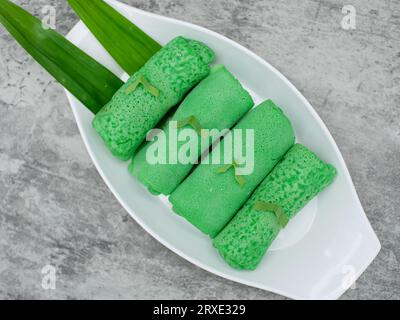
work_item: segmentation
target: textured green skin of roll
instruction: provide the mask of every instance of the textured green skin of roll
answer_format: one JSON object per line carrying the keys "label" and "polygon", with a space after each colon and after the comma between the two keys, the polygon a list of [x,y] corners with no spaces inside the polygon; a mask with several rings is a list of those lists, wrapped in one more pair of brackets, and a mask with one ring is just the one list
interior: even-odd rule
{"label": "textured green skin of roll", "polygon": [[330,184],[332,183],[336,175],[336,169],[332,166],[319,159],[316,155],[300,144],[296,144],[289,151],[282,160],[259,186],[251,197],[227,226],[219,234],[212,242],[226,262],[233,267],[239,269],[254,270],[262,259],[265,253],[282,228],[278,223],[274,213],[255,210],[253,206],[258,201],[275,203],[282,207],[289,219],[293,218],[309,201]]}
{"label": "textured green skin of roll", "polygon": [[[245,176],[246,182],[242,187],[235,179],[235,171],[232,169],[224,173],[217,172],[224,164],[200,164],[193,172],[172,194],[169,199],[173,206],[174,211],[185,218],[196,227],[213,238],[218,234],[249,197],[255,189],[294,143],[294,134],[293,129],[289,121],[283,113],[272,101],[268,100],[250,111],[239,123],[234,129],[254,129],[254,171],[249,175]],[[223,159],[225,139],[221,141],[221,158]],[[246,139],[242,139],[243,150],[245,150]]]}
{"label": "textured green skin of roll", "polygon": [[[158,52],[118,90],[109,103],[103,107],[93,120],[93,127],[101,136],[112,153],[122,160],[128,160],[146,137],[147,132],[159,122],[169,109],[181,101],[187,92],[200,81],[209,74],[210,70],[209,64],[214,60],[214,53],[206,46],[199,42],[181,37],[176,37]],[[142,75],[148,82],[159,90],[159,96],[154,96],[143,88],[140,83],[134,91],[127,93],[127,89]]]}
{"label": "textured green skin of roll", "polygon": [[[182,120],[191,116],[195,116],[203,129],[216,129],[221,130],[231,128],[244,114],[250,110],[254,103],[250,95],[226,68],[222,66],[218,66],[212,69],[211,74],[200,83],[184,100],[171,120],[176,121]],[[154,194],[163,194],[168,195],[172,193],[190,172],[193,167],[193,163],[197,161],[199,157],[193,154],[190,163],[186,164],[179,163],[173,164],[169,164],[169,145],[167,142],[166,154],[167,164],[151,164],[146,159],[146,154],[149,148],[154,142],[150,142],[137,152],[129,168],[130,172],[135,176]],[[202,154],[200,143],[200,137],[197,144],[193,139],[191,142],[198,151],[198,155]],[[168,142],[170,134],[168,125],[164,130]],[[188,125],[178,130],[178,135],[181,130],[192,128]],[[179,142],[177,146],[178,150],[186,142]],[[209,139],[207,147],[213,142]]]}

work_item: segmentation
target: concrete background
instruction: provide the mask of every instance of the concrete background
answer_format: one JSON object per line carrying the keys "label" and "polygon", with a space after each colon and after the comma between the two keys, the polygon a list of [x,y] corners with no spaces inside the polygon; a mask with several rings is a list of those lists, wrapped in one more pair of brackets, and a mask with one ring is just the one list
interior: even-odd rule
{"label": "concrete background", "polygon": [[[128,216],[106,187],[91,162],[82,142],[62,88],[12,40],[4,28],[0,28],[0,298],[10,299],[19,298],[30,299],[58,298],[85,299],[93,298],[238,299],[282,299],[278,295],[240,285],[205,272],[175,255],[152,238]],[[345,158],[367,215],[382,244],[382,252],[357,282],[357,288],[346,293],[344,299],[400,299],[400,90],[400,2],[396,0],[308,0],[302,1],[278,0],[173,0],[123,0],[133,6],[167,16],[179,18],[207,27],[231,38],[249,48],[274,65],[296,85],[316,109],[334,136]],[[57,30],[64,34],[79,20],[64,1],[58,0],[16,1],[40,17],[43,5],[54,5],[57,10]],[[48,263],[58,266],[57,290],[44,291],[41,287],[41,268]],[[357,30],[344,31],[340,25],[343,4],[351,4],[357,9]]]}

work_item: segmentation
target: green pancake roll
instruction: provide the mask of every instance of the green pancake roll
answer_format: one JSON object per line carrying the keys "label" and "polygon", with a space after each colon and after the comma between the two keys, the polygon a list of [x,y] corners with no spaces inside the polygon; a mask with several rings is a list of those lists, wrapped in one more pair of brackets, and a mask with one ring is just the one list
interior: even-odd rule
{"label": "green pancake roll", "polygon": [[[212,69],[210,75],[194,88],[178,108],[171,121],[178,124],[193,117],[202,129],[229,129],[253,107],[254,103],[251,97],[236,78],[223,66],[217,66]],[[192,132],[199,138],[182,140],[177,142],[177,151],[183,147],[196,150],[196,152],[190,152],[188,157],[189,161],[185,163],[175,161],[169,157],[171,146],[167,142],[163,153],[165,161],[156,163],[147,160],[152,155],[151,151],[159,141],[157,137],[140,149],[134,157],[129,169],[133,176],[137,177],[153,194],[163,194],[168,195],[172,193],[190,172],[202,153],[213,143],[218,139],[211,137],[202,146],[201,141],[202,137],[200,132]],[[166,125],[161,134],[165,135],[165,142],[170,140],[170,125]],[[176,129],[171,129],[177,132],[177,136],[185,129],[194,129],[190,123]]]}
{"label": "green pancake roll", "polygon": [[326,163],[320,159],[312,152],[302,145],[296,143],[288,152],[282,160],[259,186],[251,197],[232,220],[218,235],[213,241],[214,246],[229,265],[237,269],[254,270],[257,266],[272,243],[287,222],[291,219],[314,197],[332,183],[336,175],[336,169],[331,165]]}
{"label": "green pancake roll", "polygon": [[103,107],[93,120],[93,127],[103,139],[113,155],[123,160],[129,160],[135,151],[144,140],[148,131],[156,126],[169,109],[181,101],[188,91],[209,74],[210,70],[209,64],[214,60],[214,54],[210,48],[200,42],[181,37],[177,37],[160,50],[118,90],[109,103]]}
{"label": "green pancake roll", "polygon": [[[230,145],[226,137],[211,151],[210,158],[218,151],[222,160],[216,165],[212,160],[207,163],[202,162],[171,195],[169,199],[173,206],[174,211],[186,219],[200,230],[211,237],[215,237],[231,219],[249,197],[254,190],[273,168],[294,143],[294,132],[290,122],[281,110],[269,99],[253,109],[234,127],[234,131],[241,132],[253,131],[254,135],[254,148],[246,149],[246,141],[244,132],[241,140],[233,134],[233,145],[241,145],[243,152],[249,157],[248,151],[254,155],[253,170],[249,175],[238,175],[236,168],[245,166],[242,161],[229,157],[225,160],[225,153]],[[234,160],[242,163],[241,165],[228,167],[223,163],[233,164]]]}

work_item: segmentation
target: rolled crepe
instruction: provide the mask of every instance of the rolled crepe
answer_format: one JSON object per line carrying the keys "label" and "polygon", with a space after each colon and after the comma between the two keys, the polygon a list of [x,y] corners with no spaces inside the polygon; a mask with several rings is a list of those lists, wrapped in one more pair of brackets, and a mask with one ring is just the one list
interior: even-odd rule
{"label": "rolled crepe", "polygon": [[[211,156],[220,149],[222,164],[211,164],[201,163],[193,172],[172,194],[169,199],[175,212],[185,218],[203,232],[213,237],[217,235],[249,197],[254,190],[294,143],[294,134],[291,124],[281,110],[272,101],[268,100],[249,112],[234,128],[243,130],[253,129],[254,135],[254,147],[253,151],[254,157],[254,169],[250,175],[243,176],[245,183],[241,186],[236,175],[236,170],[230,169],[223,173],[224,165],[225,144],[229,145],[225,139],[212,151]],[[243,136],[241,143],[243,150],[246,150],[246,140]],[[238,143],[233,135],[234,145]]]}
{"label": "rolled crepe", "polygon": [[[177,123],[194,116],[203,129],[217,129],[221,131],[232,127],[254,104],[252,99],[248,92],[244,89],[238,80],[223,66],[218,66],[211,69],[211,74],[200,83],[184,100],[171,120]],[[154,138],[153,142],[147,144],[137,152],[130,166],[130,172],[140,180],[149,190],[152,194],[162,194],[169,195],[184,179],[190,172],[195,163],[199,157],[211,144],[215,142],[217,137],[208,138],[201,146],[201,136],[196,139],[189,139],[189,141],[181,141],[177,143],[177,152],[185,144],[185,150],[197,150],[189,153],[190,160],[185,164],[176,161],[172,163],[174,159],[169,158],[170,148],[170,144],[166,143],[166,147],[163,151],[163,156],[167,163],[153,163],[147,160],[148,153],[155,147],[155,144],[160,142],[159,138]],[[162,133],[166,142],[170,140],[170,127],[168,124]],[[182,130],[188,128],[193,129],[189,124],[177,130],[177,137]]]}
{"label": "rolled crepe", "polygon": [[209,74],[209,65],[214,58],[214,53],[206,46],[199,42],[181,37],[176,37],[158,52],[116,92],[111,101],[100,110],[93,120],[93,127],[105,141],[112,154],[123,160],[128,160],[145,138],[148,131],[158,123],[170,108],[177,104],[191,88]]}
{"label": "rolled crepe", "polygon": [[279,216],[276,211],[260,210],[256,204],[273,204],[273,207],[280,207],[288,219],[292,218],[314,197],[331,183],[336,175],[335,167],[319,159],[316,155],[300,144],[295,144],[281,161],[260,185],[243,207],[232,220],[213,241],[214,245],[228,264],[235,268],[240,269],[254,270],[260,262],[265,253],[282,228],[282,224],[278,220]]}

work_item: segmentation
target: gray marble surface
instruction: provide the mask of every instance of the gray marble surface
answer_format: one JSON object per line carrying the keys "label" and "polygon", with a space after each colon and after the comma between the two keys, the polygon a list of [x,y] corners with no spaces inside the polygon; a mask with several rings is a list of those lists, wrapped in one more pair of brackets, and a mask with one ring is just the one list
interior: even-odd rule
{"label": "gray marble surface", "polygon": [[[4,28],[0,28],[0,298],[69,299],[127,298],[134,299],[158,298],[173,299],[283,299],[277,295],[228,281],[197,268],[162,246],[132,220],[108,190],[91,162],[83,144],[62,88],[12,40]],[[316,109],[334,136],[344,156],[368,217],[382,244],[382,252],[357,282],[356,288],[345,293],[343,299],[400,299],[400,3],[396,0],[349,0],[344,2],[331,0],[278,1],[274,0],[172,0],[124,0],[128,4],[153,12],[190,21],[221,33],[248,47],[275,66],[297,86]],[[42,7],[49,4],[57,8],[57,30],[64,34],[79,20],[63,0],[33,0],[17,2],[40,17]],[[57,290],[43,290],[41,268],[49,263],[58,267]],[[343,4],[352,4],[357,10],[356,30],[347,31],[340,28]]]}

